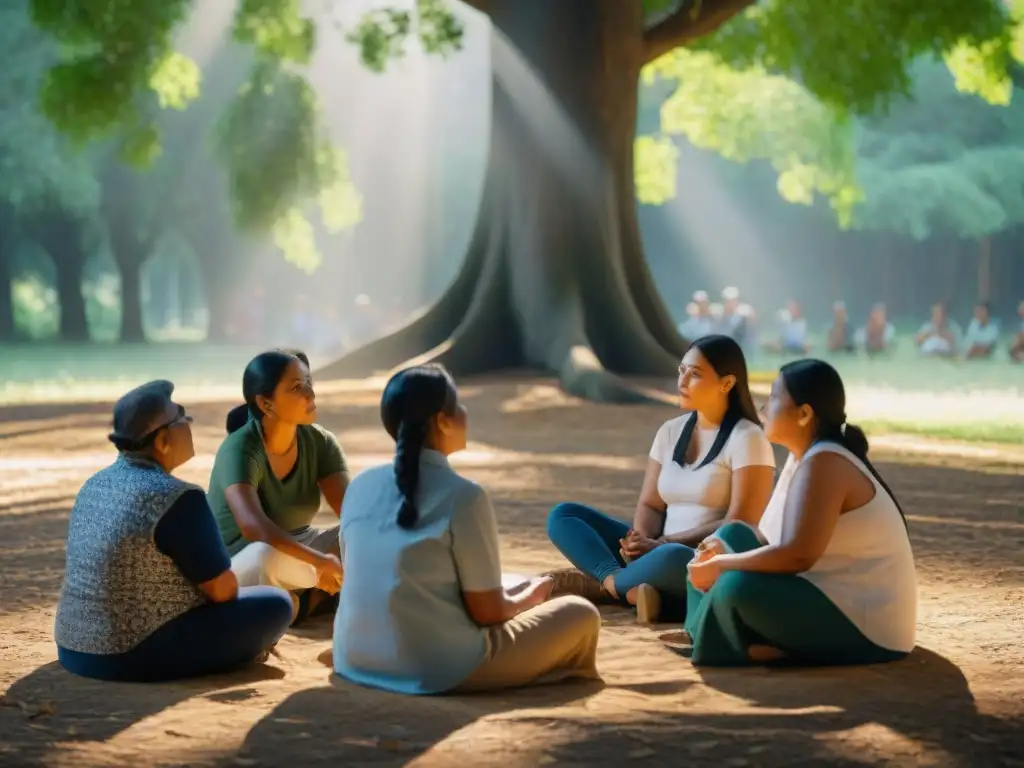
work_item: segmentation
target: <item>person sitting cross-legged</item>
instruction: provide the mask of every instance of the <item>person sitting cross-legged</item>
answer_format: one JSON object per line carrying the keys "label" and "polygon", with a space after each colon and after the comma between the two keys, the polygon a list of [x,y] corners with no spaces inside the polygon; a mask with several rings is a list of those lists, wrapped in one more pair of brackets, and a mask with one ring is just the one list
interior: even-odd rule
{"label": "person sitting cross-legged", "polygon": [[765,427],[768,438],[792,452],[758,527],[731,522],[705,541],[690,564],[686,627],[692,641],[692,661],[695,665],[732,666],[783,660],[814,664],[853,664],[892,661],[906,656],[915,646],[917,602],[916,570],[905,518],[891,490],[867,458],[868,443],[861,429],[846,423],[844,386],[838,373],[824,361],[809,359],[785,365],[772,388]]}
{"label": "person sitting cross-legged", "polygon": [[114,463],[88,479],[78,493],[70,517],[66,550],[66,571],[57,609],[55,635],[60,665],[78,675],[105,680],[152,681],[192,677],[221,672],[264,658],[288,628],[293,606],[287,592],[270,587],[239,588],[203,490],[170,474],[192,457],[194,452],[189,415],[171,399],[173,385],[167,381],[153,381],[127,393],[115,404],[111,440],[120,452]]}
{"label": "person sitting cross-legged", "polygon": [[381,413],[385,429],[396,442],[394,462],[366,470],[352,481],[344,501],[341,537],[345,582],[335,619],[333,665],[338,675],[356,683],[406,694],[428,694],[490,690],[561,681],[570,678],[597,679],[595,660],[601,621],[598,610],[584,598],[568,596],[550,600],[552,580],[538,577],[510,589],[503,588],[496,517],[485,490],[453,469],[446,457],[466,447],[467,415],[451,376],[440,366],[428,365],[400,371],[389,381],[382,396]]}
{"label": "person sitting cross-legged", "polygon": [[771,494],[774,471],[774,455],[761,427],[749,390],[746,362],[740,345],[729,336],[713,335],[696,339],[679,364],[678,386],[681,406],[690,412],[665,422],[655,434],[632,525],[574,501],[560,504],[549,513],[547,528],[550,540],[576,568],[551,571],[556,593],[580,594],[596,602],[619,600],[635,606],[640,623],[681,620],[685,612],[687,565],[694,554],[694,547],[726,521],[741,520],[757,524]]}

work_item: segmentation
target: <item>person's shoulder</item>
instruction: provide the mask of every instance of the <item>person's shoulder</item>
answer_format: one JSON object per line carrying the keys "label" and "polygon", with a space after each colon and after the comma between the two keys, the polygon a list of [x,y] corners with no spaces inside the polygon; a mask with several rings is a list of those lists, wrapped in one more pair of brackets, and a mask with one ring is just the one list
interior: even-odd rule
{"label": "person's shoulder", "polygon": [[666,421],[660,426],[658,431],[666,433],[671,437],[677,437],[682,431],[691,416],[691,412],[686,412],[682,414]]}
{"label": "person's shoulder", "polygon": [[337,445],[338,441],[334,433],[317,423],[298,426],[299,432],[305,434],[322,443],[333,443]]}
{"label": "person's shoulder", "polygon": [[744,439],[761,440],[767,441],[763,428],[760,423],[756,423],[746,418],[741,418],[734,427],[733,434]]}
{"label": "person's shoulder", "polygon": [[767,438],[761,425],[743,417],[735,425],[729,437],[728,445],[729,451],[747,451],[755,447],[763,453],[768,454],[772,453],[771,445]]}
{"label": "person's shoulder", "polygon": [[262,443],[254,422],[248,422],[242,427],[226,436],[217,451],[217,456],[241,453],[255,453]]}
{"label": "person's shoulder", "polygon": [[394,469],[392,464],[381,464],[364,469],[352,478],[346,490],[346,496],[352,495],[353,491],[358,492],[378,487],[386,483],[394,484]]}

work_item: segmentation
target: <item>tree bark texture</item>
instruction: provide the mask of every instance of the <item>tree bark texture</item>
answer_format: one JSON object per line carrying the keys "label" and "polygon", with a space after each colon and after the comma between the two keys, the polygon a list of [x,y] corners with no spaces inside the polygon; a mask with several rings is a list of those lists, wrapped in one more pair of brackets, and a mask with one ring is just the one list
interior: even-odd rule
{"label": "tree bark texture", "polygon": [[0,201],[0,342],[8,342],[16,340],[13,299],[13,263],[14,255],[13,251],[15,239],[14,234],[14,212],[12,206]]}
{"label": "tree bark texture", "polygon": [[633,155],[640,67],[646,62],[641,3],[612,0],[492,0],[492,123],[487,175],[476,228],[463,269],[439,301],[401,330],[358,349],[319,372],[320,377],[364,376],[406,363],[439,361],[458,376],[517,366],[557,373],[569,393],[600,401],[631,402],[647,398],[616,375],[670,375],[685,347],[655,288],[643,256],[637,220],[633,175]]}
{"label": "tree bark texture", "polygon": [[59,336],[63,341],[82,342],[90,340],[86,308],[83,292],[83,280],[88,254],[85,248],[83,220],[74,214],[57,208],[44,208],[30,216],[28,227],[29,234],[39,246],[49,254],[54,264],[56,276],[56,289],[60,311],[59,324]]}

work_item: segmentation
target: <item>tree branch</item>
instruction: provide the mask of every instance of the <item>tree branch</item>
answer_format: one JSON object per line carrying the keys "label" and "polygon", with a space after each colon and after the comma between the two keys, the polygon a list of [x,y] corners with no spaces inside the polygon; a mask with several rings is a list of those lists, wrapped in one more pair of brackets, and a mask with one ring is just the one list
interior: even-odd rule
{"label": "tree branch", "polygon": [[459,0],[464,4],[484,14],[488,14],[490,9],[490,0]]}
{"label": "tree branch", "polygon": [[746,8],[754,4],[757,0],[688,0],[683,6],[648,30],[644,36],[644,61],[649,62],[674,49],[710,34]]}

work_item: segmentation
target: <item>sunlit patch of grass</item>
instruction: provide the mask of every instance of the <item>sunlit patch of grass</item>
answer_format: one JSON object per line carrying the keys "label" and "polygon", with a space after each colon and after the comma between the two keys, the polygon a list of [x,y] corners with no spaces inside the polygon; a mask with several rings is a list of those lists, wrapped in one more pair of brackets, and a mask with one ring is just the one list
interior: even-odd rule
{"label": "sunlit patch of grass", "polygon": [[869,434],[904,434],[965,442],[979,442],[1024,445],[1024,425],[998,422],[933,423],[888,419],[868,419],[858,423]]}

